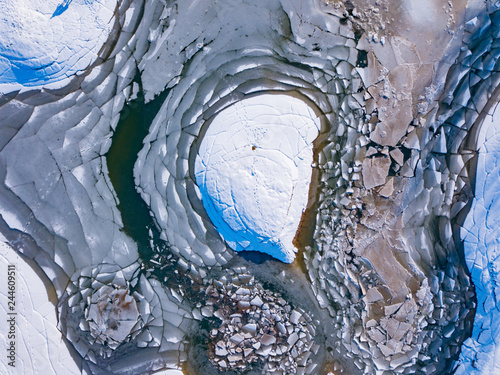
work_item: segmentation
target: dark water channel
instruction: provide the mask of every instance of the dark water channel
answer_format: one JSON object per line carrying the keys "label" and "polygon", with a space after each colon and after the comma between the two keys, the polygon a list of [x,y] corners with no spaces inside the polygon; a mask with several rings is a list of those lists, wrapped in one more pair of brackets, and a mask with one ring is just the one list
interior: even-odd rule
{"label": "dark water channel", "polygon": [[186,303],[192,306],[200,299],[199,290],[200,280],[194,280],[178,267],[178,257],[172,253],[167,243],[160,238],[160,232],[152,216],[149,208],[136,189],[133,170],[139,153],[143,146],[143,141],[146,137],[153,121],[170,91],[166,90],[151,102],[145,103],[140,80],[136,77],[135,82],[139,83],[139,91],[136,98],[125,104],[121,112],[120,118],[112,138],[112,144],[106,156],[107,163],[110,179],[119,201],[118,208],[120,212],[123,224],[123,231],[137,243],[139,255],[143,265],[142,271],[153,276],[166,287],[178,290],[182,288]]}
{"label": "dark water channel", "polygon": [[[122,110],[118,124],[112,138],[112,144],[106,156],[109,176],[119,200],[118,208],[121,214],[125,233],[137,243],[139,254],[145,262],[155,253],[151,245],[151,239],[154,247],[165,248],[166,244],[159,238],[159,232],[150,213],[149,208],[135,188],[133,169],[139,153],[143,146],[143,140],[147,135],[151,124],[168,94],[168,90],[164,92],[151,102],[145,103],[141,87],[135,99],[125,104]],[[149,233],[150,229],[153,235],[152,239]]]}

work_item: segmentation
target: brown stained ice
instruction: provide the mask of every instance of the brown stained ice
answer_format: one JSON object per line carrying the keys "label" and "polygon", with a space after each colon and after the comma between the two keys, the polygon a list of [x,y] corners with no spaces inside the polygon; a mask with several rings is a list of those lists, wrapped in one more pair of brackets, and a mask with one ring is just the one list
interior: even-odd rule
{"label": "brown stained ice", "polygon": [[363,161],[362,166],[363,184],[366,189],[371,189],[378,186],[385,184],[388,174],[391,163],[391,160],[387,157],[375,157],[373,158],[367,158]]}
{"label": "brown stained ice", "polygon": [[136,301],[130,294],[130,291],[123,289],[121,290],[108,287],[99,289],[98,292],[92,295],[91,302],[86,313],[86,318],[89,323],[92,336],[101,343],[106,343],[110,348],[115,349],[129,337],[133,327],[139,322],[139,314]]}

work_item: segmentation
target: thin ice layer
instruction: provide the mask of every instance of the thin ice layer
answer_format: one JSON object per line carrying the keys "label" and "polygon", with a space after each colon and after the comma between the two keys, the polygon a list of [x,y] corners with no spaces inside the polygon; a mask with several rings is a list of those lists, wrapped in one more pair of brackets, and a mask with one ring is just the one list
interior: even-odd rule
{"label": "thin ice layer", "polygon": [[286,263],[294,261],[296,249],[293,242],[302,214],[307,205],[313,157],[313,142],[320,128],[320,120],[311,108],[301,100],[292,96],[265,94],[242,100],[224,110],[213,119],[202,140],[195,163],[196,182],[199,187],[204,205],[213,223],[229,246],[236,251],[251,250],[266,253]]}

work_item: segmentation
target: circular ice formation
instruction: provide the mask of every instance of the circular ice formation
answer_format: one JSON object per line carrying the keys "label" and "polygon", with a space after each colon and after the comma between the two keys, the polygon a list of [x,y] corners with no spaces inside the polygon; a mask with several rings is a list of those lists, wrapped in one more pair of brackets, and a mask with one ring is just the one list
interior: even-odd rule
{"label": "circular ice formation", "polygon": [[293,243],[303,212],[307,205],[313,158],[313,142],[317,137],[321,126],[319,118],[312,108],[296,97],[285,95],[263,94],[242,100],[225,109],[215,116],[207,128],[200,145],[195,163],[195,176],[205,209],[220,234],[231,248],[237,251],[252,250],[266,253],[286,263],[293,262],[297,250]]}
{"label": "circular ice formation", "polygon": [[21,86],[36,86],[59,81],[77,72],[85,69],[96,60],[99,51],[108,37],[113,25],[112,19],[117,0],[35,0],[9,0],[0,4],[0,72],[0,90],[4,92],[17,89]]}
{"label": "circular ice formation", "polygon": [[92,294],[91,301],[86,313],[90,328],[91,335],[100,343],[104,343],[114,350],[130,335],[132,330],[137,324],[139,320],[139,313],[136,301],[127,289],[118,289],[107,286]]}

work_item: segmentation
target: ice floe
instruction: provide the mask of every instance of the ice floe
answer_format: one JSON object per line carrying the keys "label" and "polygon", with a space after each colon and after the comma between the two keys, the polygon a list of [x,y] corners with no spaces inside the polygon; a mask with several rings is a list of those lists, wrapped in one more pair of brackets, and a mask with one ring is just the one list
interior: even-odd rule
{"label": "ice floe", "polygon": [[56,86],[66,85],[65,79],[76,73],[84,70],[96,61],[103,46],[115,24],[114,17],[117,0],[66,0],[32,1],[22,0],[20,1],[3,1],[0,5],[0,92],[6,93],[24,87],[35,87],[57,82]]}
{"label": "ice floe", "polygon": [[222,111],[208,124],[198,149],[195,164],[195,178],[201,192],[202,200],[209,216],[223,238],[235,250],[253,250],[267,253],[289,264],[294,260],[296,250],[293,241],[308,200],[313,158],[313,141],[317,138],[321,125],[318,115],[304,102],[289,95],[256,95],[238,102]]}

